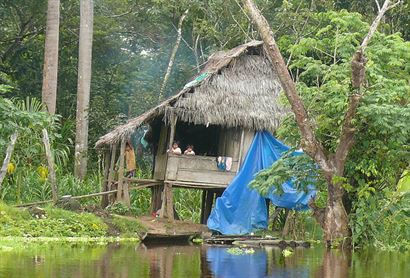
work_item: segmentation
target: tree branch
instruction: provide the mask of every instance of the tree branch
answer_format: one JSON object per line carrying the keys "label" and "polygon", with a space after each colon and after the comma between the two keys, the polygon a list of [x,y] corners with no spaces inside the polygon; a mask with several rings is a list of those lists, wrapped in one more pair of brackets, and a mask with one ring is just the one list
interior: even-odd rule
{"label": "tree branch", "polygon": [[368,33],[362,42],[361,46],[360,46],[362,53],[366,49],[368,44],[370,40],[374,34],[376,30],[379,25],[382,18],[387,11],[388,10],[393,7],[400,3],[400,1],[392,5],[389,3],[391,2],[390,0],[386,0],[383,5],[374,21],[373,22],[370,28]]}

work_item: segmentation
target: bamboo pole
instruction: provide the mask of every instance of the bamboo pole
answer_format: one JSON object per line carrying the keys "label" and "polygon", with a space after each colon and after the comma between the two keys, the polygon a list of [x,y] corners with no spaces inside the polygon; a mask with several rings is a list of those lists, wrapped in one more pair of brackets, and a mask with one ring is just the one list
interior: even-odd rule
{"label": "bamboo pole", "polygon": [[1,189],[2,183],[6,174],[7,170],[7,167],[10,162],[11,156],[13,152],[16,141],[18,136],[18,132],[17,131],[13,133],[10,140],[10,144],[8,146],[6,151],[6,155],[4,159],[3,164],[0,170],[0,191]]}
{"label": "bamboo pole", "polygon": [[51,150],[48,133],[46,129],[42,129],[43,138],[43,142],[45,147],[46,155],[48,163],[49,172],[48,176],[51,184],[53,203],[57,202],[58,198],[57,186],[55,170],[54,165],[54,159],[53,154]]}
{"label": "bamboo pole", "polygon": [[[70,197],[73,199],[80,199],[92,197],[107,195],[112,194],[117,192],[117,190],[111,190],[109,191],[93,193],[85,195],[76,196]],[[29,203],[17,205],[16,207],[25,207],[29,206],[36,205],[44,204],[53,202],[53,200],[45,200],[47,201],[42,201]]]}

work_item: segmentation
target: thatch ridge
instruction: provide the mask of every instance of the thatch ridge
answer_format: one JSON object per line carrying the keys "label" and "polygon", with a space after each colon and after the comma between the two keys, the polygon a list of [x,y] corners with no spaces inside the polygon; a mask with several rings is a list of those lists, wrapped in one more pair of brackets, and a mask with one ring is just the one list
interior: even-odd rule
{"label": "thatch ridge", "polygon": [[[212,124],[233,127],[239,126],[254,130],[273,130],[277,128],[286,111],[278,103],[278,99],[281,88],[276,75],[268,59],[264,54],[262,41],[252,41],[227,51],[219,51],[210,56],[205,66],[200,73],[201,78],[198,82],[194,81],[189,83],[177,94],[137,117],[130,120],[125,124],[119,126],[109,133],[101,137],[96,144],[97,147],[119,141],[123,138],[127,138],[140,126],[150,122],[163,114],[163,120],[167,122],[174,113],[180,120],[196,124]],[[258,55],[243,55],[251,49],[257,49]]]}

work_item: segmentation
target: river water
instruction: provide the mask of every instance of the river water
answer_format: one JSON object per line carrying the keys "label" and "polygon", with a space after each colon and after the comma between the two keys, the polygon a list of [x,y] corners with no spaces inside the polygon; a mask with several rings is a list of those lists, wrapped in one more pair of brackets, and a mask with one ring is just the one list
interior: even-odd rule
{"label": "river water", "polygon": [[86,245],[69,245],[43,244],[20,249],[11,249],[0,251],[0,277],[22,277],[26,278],[37,277],[141,277],[175,277],[179,278],[204,277],[243,278],[254,277],[336,277],[410,277],[410,253],[386,252],[372,250],[350,253],[345,253],[335,250],[326,251],[322,246],[315,246],[309,249],[296,249],[289,257],[284,257],[281,249],[271,248],[254,248],[253,254],[231,254],[226,247],[198,245],[154,245],[132,244]]}

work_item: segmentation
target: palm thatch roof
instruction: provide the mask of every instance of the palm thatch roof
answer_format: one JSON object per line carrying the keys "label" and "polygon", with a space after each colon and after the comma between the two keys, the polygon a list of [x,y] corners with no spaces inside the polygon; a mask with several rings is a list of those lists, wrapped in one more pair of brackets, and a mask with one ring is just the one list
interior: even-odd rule
{"label": "palm thatch roof", "polygon": [[123,138],[128,138],[139,127],[150,122],[159,117],[168,123],[173,113],[181,121],[197,124],[210,125],[219,125],[227,127],[241,127],[253,130],[268,130],[272,131],[276,129],[287,110],[279,105],[278,100],[281,88],[277,76],[264,52],[262,41],[252,41],[227,51],[220,51],[211,55],[205,66],[195,79],[190,82],[177,94],[171,97],[150,110],[120,126],[100,138],[95,147],[118,142]]}

